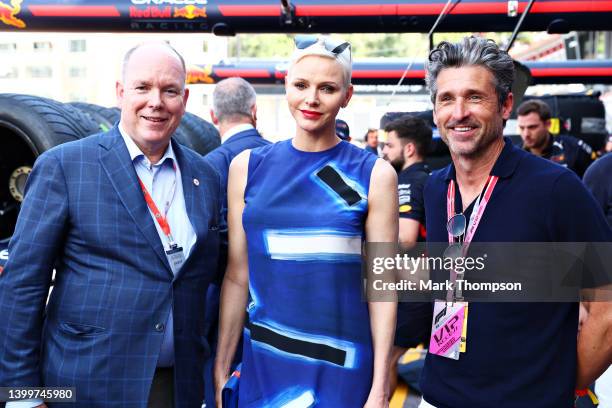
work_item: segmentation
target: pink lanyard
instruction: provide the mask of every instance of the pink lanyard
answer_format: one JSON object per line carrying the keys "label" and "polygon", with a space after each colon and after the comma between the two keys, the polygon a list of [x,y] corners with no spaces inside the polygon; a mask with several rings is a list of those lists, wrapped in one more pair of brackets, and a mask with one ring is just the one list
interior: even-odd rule
{"label": "pink lanyard", "polygon": [[[469,222],[467,226],[463,243],[464,244],[463,251],[464,256],[468,247],[471,242],[485,210],[499,177],[497,176],[489,175],[484,193],[480,195],[475,203]],[[454,180],[451,180],[448,186],[447,195],[447,223],[455,214],[455,184]],[[454,238],[450,232],[448,233],[449,244],[454,242]]]}

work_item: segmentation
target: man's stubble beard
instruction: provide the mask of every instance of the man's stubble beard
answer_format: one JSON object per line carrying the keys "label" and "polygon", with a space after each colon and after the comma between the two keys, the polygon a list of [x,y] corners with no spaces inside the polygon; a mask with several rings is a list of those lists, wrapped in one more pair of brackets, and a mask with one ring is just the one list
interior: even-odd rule
{"label": "man's stubble beard", "polygon": [[403,157],[401,157],[399,158],[389,162],[398,174],[402,171],[405,163],[405,161]]}
{"label": "man's stubble beard", "polygon": [[503,120],[500,119],[498,125],[485,134],[480,135],[477,140],[474,141],[468,149],[462,148],[458,149],[454,148],[446,135],[441,132],[440,135],[445,144],[447,145],[452,156],[458,156],[470,159],[476,158],[488,151],[490,147],[494,142],[503,137]]}

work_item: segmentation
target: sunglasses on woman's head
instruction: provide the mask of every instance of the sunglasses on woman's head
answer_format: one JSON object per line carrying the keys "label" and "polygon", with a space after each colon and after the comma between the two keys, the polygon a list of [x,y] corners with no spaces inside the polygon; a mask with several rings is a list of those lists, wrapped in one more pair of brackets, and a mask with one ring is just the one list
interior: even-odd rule
{"label": "sunglasses on woman's head", "polygon": [[[345,51],[348,47],[350,49],[350,43],[344,42],[338,45],[334,44],[330,44],[324,37],[321,42],[325,49],[335,55],[338,55]],[[296,48],[301,49],[305,49],[317,43],[321,37],[314,37],[300,38],[296,37],[295,42]]]}

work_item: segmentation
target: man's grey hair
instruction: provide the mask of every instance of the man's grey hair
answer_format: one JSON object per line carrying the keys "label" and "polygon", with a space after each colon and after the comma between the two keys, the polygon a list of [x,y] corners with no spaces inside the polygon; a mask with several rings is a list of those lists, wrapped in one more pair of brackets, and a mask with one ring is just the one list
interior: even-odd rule
{"label": "man's grey hair", "polygon": [[426,69],[426,83],[430,91],[431,99],[435,106],[437,91],[437,78],[442,69],[475,66],[481,66],[489,70],[494,78],[494,84],[498,98],[499,106],[503,105],[509,94],[514,80],[514,64],[512,59],[506,51],[501,50],[493,40],[470,36],[457,43],[441,42],[435,49],[430,52]]}
{"label": "man's grey hair", "polygon": [[256,94],[252,85],[242,78],[238,77],[232,77],[220,81],[216,86],[213,92],[213,112],[219,121],[231,120],[236,117],[246,117],[251,118],[252,114],[252,109],[256,102]]}
{"label": "man's grey hair", "polygon": [[159,45],[163,46],[167,48],[176,55],[179,60],[181,64],[182,70],[186,78],[186,65],[184,59],[178,51],[167,42],[162,41],[160,42],[147,42],[141,43],[135,46],[128,50],[124,56],[122,64],[122,80],[125,81],[126,73],[128,64],[131,57],[135,51],[144,46],[153,45]]}

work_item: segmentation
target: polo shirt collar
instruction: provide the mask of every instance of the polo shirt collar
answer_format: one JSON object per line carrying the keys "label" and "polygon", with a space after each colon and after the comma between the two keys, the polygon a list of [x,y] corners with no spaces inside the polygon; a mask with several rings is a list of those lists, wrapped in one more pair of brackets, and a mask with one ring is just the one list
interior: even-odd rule
{"label": "polo shirt collar", "polygon": [[[504,136],[504,146],[491,171],[491,174],[503,178],[511,177],[515,171],[521,158],[521,150],[515,147],[510,139]],[[454,165],[452,162],[442,173],[447,181],[454,180],[456,179],[456,174]]]}

